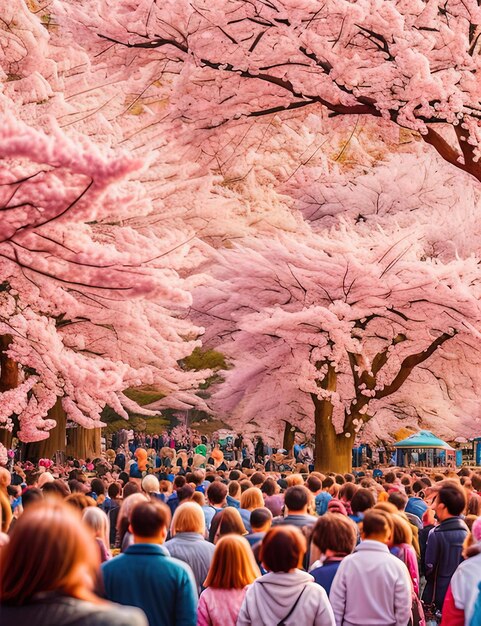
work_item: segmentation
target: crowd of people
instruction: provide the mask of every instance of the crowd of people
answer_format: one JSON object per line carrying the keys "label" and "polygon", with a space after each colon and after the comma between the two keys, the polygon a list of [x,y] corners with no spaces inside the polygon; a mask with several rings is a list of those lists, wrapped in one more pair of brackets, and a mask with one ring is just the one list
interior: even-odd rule
{"label": "crowd of people", "polygon": [[68,459],[61,463],[42,458],[39,463],[11,461],[8,467],[0,467],[0,622],[6,626],[114,626],[195,626],[300,626],[411,626],[439,623],[445,626],[481,626],[481,473],[467,468],[436,473],[423,469],[374,468],[345,474],[321,474],[295,458],[269,467],[233,444],[233,458],[227,459],[217,442],[195,441],[144,448],[151,441],[126,439],[94,460]]}

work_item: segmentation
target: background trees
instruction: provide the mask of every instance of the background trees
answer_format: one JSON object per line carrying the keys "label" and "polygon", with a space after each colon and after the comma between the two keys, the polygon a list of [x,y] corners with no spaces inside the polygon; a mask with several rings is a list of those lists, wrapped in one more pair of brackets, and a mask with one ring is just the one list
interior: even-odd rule
{"label": "background trees", "polygon": [[[48,435],[47,405],[60,396],[76,422],[96,425],[102,405],[129,408],[123,387],[149,381],[165,392],[164,405],[181,408],[196,400],[191,393],[203,375],[184,371],[178,365],[197,343],[201,325],[207,326],[206,345],[221,346],[232,366],[214,399],[221,417],[240,427],[278,436],[285,419],[317,434],[319,465],[335,467],[336,459],[319,456],[319,449],[338,449],[344,468],[352,438],[392,434],[399,424],[426,422],[443,435],[471,433],[479,414],[478,335],[479,325],[478,118],[479,10],[477,3],[369,2],[258,0],[135,2],[100,0],[63,1],[17,0],[1,8],[2,74],[0,110],[11,114],[3,138],[2,200],[8,229],[0,249],[7,285],[3,290],[4,326],[1,378],[19,373],[10,361],[21,363],[20,392],[6,396],[4,421],[14,402],[22,414],[33,396],[42,416],[36,423],[23,414],[31,438]],[[25,327],[29,337],[11,339]],[[439,152],[424,147],[422,138]]]}

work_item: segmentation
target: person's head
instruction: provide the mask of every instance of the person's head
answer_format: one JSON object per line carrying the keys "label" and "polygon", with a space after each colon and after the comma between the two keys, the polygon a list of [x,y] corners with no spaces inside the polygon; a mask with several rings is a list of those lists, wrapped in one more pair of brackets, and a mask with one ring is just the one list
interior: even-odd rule
{"label": "person's head", "polygon": [[131,514],[134,507],[139,503],[148,501],[148,497],[143,494],[139,493],[134,493],[123,499],[117,519],[116,529],[121,542],[129,527]]}
{"label": "person's head", "polygon": [[241,495],[240,505],[242,509],[245,509],[251,511],[257,508],[260,508],[264,506],[264,501],[261,490],[257,487],[253,487],[248,489],[244,492]]}
{"label": "person's head", "polygon": [[181,475],[176,475],[173,482],[173,490],[176,491],[180,488],[184,486],[186,484],[186,480],[185,476]]}
{"label": "person's head", "polygon": [[404,544],[412,544],[412,540],[413,536],[411,527],[407,520],[403,516],[399,514],[395,514],[390,516],[393,526],[390,541],[390,546],[398,546]]}
{"label": "person's head", "polygon": [[227,507],[217,514],[214,519],[216,523],[211,529],[214,533],[213,538],[213,543],[216,544],[221,537],[228,534],[237,534],[242,536],[246,534],[245,527],[241,517],[239,511],[233,507]]}
{"label": "person's head", "polygon": [[34,504],[36,504],[43,500],[44,495],[41,489],[35,487],[31,487],[26,489],[22,495],[22,506],[24,511],[29,508]]}
{"label": "person's head", "polygon": [[130,530],[133,534],[135,543],[163,543],[166,539],[169,526],[171,519],[171,515],[169,507],[157,500],[150,500],[152,501],[140,502],[133,507],[130,517]]}
{"label": "person's head", "polygon": [[125,484],[125,485],[123,489],[123,498],[124,500],[130,496],[134,494],[138,494],[142,492],[138,484],[134,482],[130,481]]}
{"label": "person's head", "polygon": [[466,496],[465,492],[461,486],[452,481],[450,481],[439,488],[432,506],[436,514],[437,519],[442,522],[450,517],[461,515],[466,507]]}
{"label": "person's head", "polygon": [[42,488],[41,492],[42,491],[45,497],[56,497],[60,499],[63,499],[70,495],[70,491],[67,483],[60,479],[55,479],[54,481],[45,483]]}
{"label": "person's head", "polygon": [[306,482],[306,486],[310,492],[311,491],[314,495],[320,492],[322,488],[322,484],[321,480],[317,477],[313,475],[311,475],[307,478]]}
{"label": "person's head", "polygon": [[204,537],[205,533],[205,516],[200,506],[194,502],[184,502],[175,509],[171,525],[171,534],[174,536],[179,533],[187,532],[200,534]]}
{"label": "person's head", "polygon": [[387,544],[391,538],[393,524],[389,514],[379,509],[371,509],[373,510],[367,511],[363,519],[361,536],[363,540],[372,540]]}
{"label": "person's head", "polygon": [[481,473],[477,472],[471,475],[471,482],[473,489],[477,492],[481,492]]}
{"label": "person's head", "polygon": [[241,493],[243,493],[248,489],[253,487],[253,485],[251,481],[247,479],[244,479],[240,481]]}
{"label": "person's head", "polygon": [[120,487],[118,483],[114,482],[115,483],[111,483],[108,487],[108,496],[113,500],[114,500],[120,497],[121,488]]}
{"label": "person's head", "polygon": [[408,497],[403,493],[398,491],[394,491],[389,494],[388,498],[388,502],[392,503],[400,511],[404,511],[408,501]]}
{"label": "person's head", "polygon": [[469,498],[466,511],[467,515],[474,515],[478,518],[481,514],[481,498],[479,495],[472,493]]}
{"label": "person's head", "polygon": [[143,478],[142,483],[142,490],[148,495],[155,493],[159,493],[160,489],[159,481],[156,476],[152,474],[148,474]]}
{"label": "person's head", "polygon": [[330,476],[326,476],[322,481],[322,489],[326,491],[328,491],[334,484],[334,479]]}
{"label": "person's head", "polygon": [[253,485],[260,488],[264,482],[266,477],[263,473],[259,472],[256,472],[251,475],[250,479]]}
{"label": "person's head", "polygon": [[99,565],[99,553],[92,537],[81,522],[78,511],[58,501],[51,501],[47,503],[40,502],[29,507],[17,521],[11,534],[9,543],[2,549],[2,575],[0,579],[0,595],[3,604],[17,606],[25,605],[37,594],[44,592],[57,592],[63,595],[85,599],[89,599]]}
{"label": "person's head", "polygon": [[327,513],[317,519],[313,529],[311,537],[314,546],[318,549],[320,554],[339,557],[348,555],[354,550],[357,540],[357,531],[356,526],[353,521],[346,516],[332,513]]}
{"label": "person's head", "polygon": [[91,531],[94,537],[101,539],[104,543],[105,547],[108,548],[110,543],[109,539],[110,525],[108,517],[103,510],[97,507],[88,507],[83,511],[82,518],[84,523]]}
{"label": "person's head", "polygon": [[302,485],[296,485],[298,486],[289,487],[286,491],[284,501],[287,509],[290,514],[306,514],[310,501],[311,495],[307,488]]}
{"label": "person's head", "polygon": [[210,504],[216,507],[221,507],[225,505],[227,496],[228,490],[227,486],[223,483],[219,481],[213,481],[209,486],[206,493],[208,500]]}
{"label": "person's head", "polygon": [[304,480],[301,474],[297,473],[295,473],[286,477],[288,488],[291,487],[296,486],[300,486],[304,485]]}
{"label": "person's head", "polygon": [[105,486],[102,480],[98,478],[94,478],[91,482],[91,492],[95,493],[98,497],[105,494]]}
{"label": "person's head", "polygon": [[353,514],[358,514],[363,513],[374,506],[376,502],[375,497],[371,489],[365,488],[359,488],[354,494],[351,501],[351,507]]}
{"label": "person's head", "polygon": [[229,480],[234,481],[239,481],[239,480],[241,476],[241,472],[237,470],[231,470],[229,474]]}
{"label": "person's head", "polygon": [[195,491],[192,496],[191,501],[196,503],[201,507],[205,506],[206,502],[205,501],[205,497],[203,493],[199,491]]}
{"label": "person's head", "polygon": [[273,572],[289,572],[302,566],[302,562],[307,548],[306,538],[298,528],[288,525],[272,527],[266,534],[262,542],[259,553],[259,559],[267,570]]}
{"label": "person's head", "polygon": [[251,512],[250,519],[251,528],[253,533],[258,532],[267,532],[271,526],[272,522],[273,516],[271,511],[265,507],[261,507],[255,509]]}
{"label": "person's head", "polygon": [[238,500],[240,499],[241,491],[240,485],[238,481],[234,480],[233,480],[229,483],[228,488],[228,492],[231,497]]}
{"label": "person's head", "polygon": [[222,536],[217,543],[213,557],[207,577],[204,582],[204,587],[210,587],[220,589],[242,589],[247,585],[251,584],[256,578],[260,577],[260,573],[259,568],[256,563],[251,549],[247,541],[239,535],[233,534]]}
{"label": "person's head", "polygon": [[274,479],[270,478],[268,478],[263,484],[261,488],[262,493],[267,497],[275,495],[279,489],[279,487]]}
{"label": "person's head", "polygon": [[89,507],[97,507],[96,501],[92,498],[82,493],[74,493],[69,495],[65,499],[65,503],[74,508],[81,511]]}
{"label": "person's head", "polygon": [[177,490],[177,494],[179,501],[179,503],[185,502],[191,500],[192,496],[194,493],[194,487],[188,484],[185,484],[185,485]]}
{"label": "person's head", "polygon": [[342,486],[339,493],[339,498],[344,502],[351,502],[352,499],[358,488],[356,484],[349,482],[345,482]]}
{"label": "person's head", "polygon": [[[55,480],[53,475],[50,472],[46,471],[39,475],[38,482],[38,486],[39,488],[43,488],[46,483],[52,482]],[[0,473],[0,477],[1,479],[1,475]]]}

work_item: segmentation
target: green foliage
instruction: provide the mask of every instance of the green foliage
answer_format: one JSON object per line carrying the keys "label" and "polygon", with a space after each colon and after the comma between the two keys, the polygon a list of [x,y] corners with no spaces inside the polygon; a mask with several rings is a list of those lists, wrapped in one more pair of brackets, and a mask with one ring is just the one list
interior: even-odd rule
{"label": "green foliage", "polygon": [[205,369],[217,370],[222,369],[227,369],[227,365],[223,354],[217,351],[208,349],[209,350],[203,350],[200,348],[195,348],[191,355],[182,360],[183,367],[187,370],[194,370],[199,371]]}
{"label": "green foliage", "polygon": [[157,401],[161,399],[166,395],[160,391],[152,387],[147,386],[143,387],[135,388],[128,389],[123,392],[125,396],[137,403],[138,405],[143,406],[150,404]]}

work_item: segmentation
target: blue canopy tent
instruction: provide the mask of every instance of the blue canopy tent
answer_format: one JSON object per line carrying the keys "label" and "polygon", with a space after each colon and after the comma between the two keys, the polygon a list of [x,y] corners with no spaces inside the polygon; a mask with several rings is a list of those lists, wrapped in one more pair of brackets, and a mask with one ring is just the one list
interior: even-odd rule
{"label": "blue canopy tent", "polygon": [[405,467],[410,465],[414,465],[422,467],[455,467],[455,450],[450,445],[439,438],[429,431],[422,430],[395,444],[396,454],[396,465],[400,467]]}

